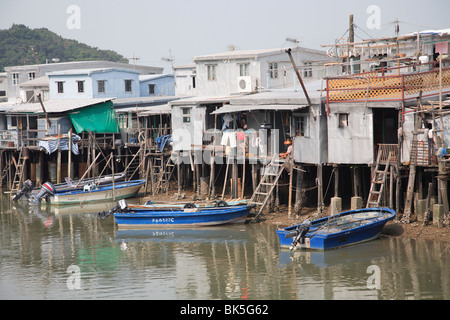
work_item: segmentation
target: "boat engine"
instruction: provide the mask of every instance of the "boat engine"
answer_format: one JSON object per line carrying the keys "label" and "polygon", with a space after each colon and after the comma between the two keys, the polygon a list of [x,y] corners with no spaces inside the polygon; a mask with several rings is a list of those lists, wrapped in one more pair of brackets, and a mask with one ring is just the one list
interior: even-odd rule
{"label": "boat engine", "polygon": [[98,215],[99,218],[103,220],[112,214],[117,213],[123,213],[128,212],[128,207],[126,201],[123,199],[117,202],[116,206],[115,206],[111,209],[108,211],[99,212]]}
{"label": "boat engine", "polygon": [[311,221],[308,219],[301,224],[301,225],[296,228],[296,234],[292,243],[292,247],[291,245],[290,251],[294,250],[299,243],[302,244],[304,244],[306,235],[310,229],[311,225]]}
{"label": "boat engine", "polygon": [[17,201],[24,195],[28,194],[33,188],[33,184],[31,180],[29,179],[25,181],[24,180],[23,187],[12,199],[13,201]]}
{"label": "boat engine", "polygon": [[42,198],[45,198],[47,202],[48,200],[48,198],[52,195],[54,195],[56,190],[52,183],[48,182],[47,182],[43,184],[39,193],[31,197],[29,200],[31,204],[38,204],[41,202]]}

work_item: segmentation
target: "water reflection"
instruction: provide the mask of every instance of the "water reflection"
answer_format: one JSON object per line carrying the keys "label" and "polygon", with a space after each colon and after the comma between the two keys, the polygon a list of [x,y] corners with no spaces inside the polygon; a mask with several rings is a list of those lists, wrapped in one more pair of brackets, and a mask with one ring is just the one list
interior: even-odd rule
{"label": "water reflection", "polygon": [[[49,207],[35,208],[12,203],[4,195],[0,200],[0,258],[0,298],[7,299],[259,299],[450,299],[449,249],[448,243],[440,242],[417,241],[409,239],[384,237],[378,240],[355,246],[324,252],[297,251],[292,254],[280,249],[274,226],[264,224],[231,226],[199,229],[118,230],[113,218],[98,220],[95,212],[106,210],[100,206],[112,207],[115,203],[99,204],[92,206],[55,208]],[[71,264],[80,268],[81,290],[69,289],[67,283],[69,276],[67,269]],[[380,289],[368,289],[368,266],[378,266],[380,271]]]}

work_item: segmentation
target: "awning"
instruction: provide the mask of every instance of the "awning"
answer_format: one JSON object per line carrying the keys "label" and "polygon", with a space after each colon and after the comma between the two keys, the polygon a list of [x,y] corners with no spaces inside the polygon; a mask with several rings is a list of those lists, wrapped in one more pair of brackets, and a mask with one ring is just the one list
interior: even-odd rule
{"label": "awning", "polygon": [[114,110],[112,107],[112,101],[102,103],[98,104],[85,108],[81,108],[70,113],[69,114],[70,119],[77,133],[88,131],[100,133],[117,133],[119,132]]}
{"label": "awning", "polygon": [[[39,147],[45,149],[46,153],[49,154],[53,153],[53,152],[58,150],[58,138],[56,137],[45,137],[47,138],[40,139],[39,142]],[[60,150],[69,150],[69,139],[67,134],[63,134],[60,138]],[[81,141],[81,139],[78,135],[74,134],[73,136],[72,134],[72,152],[76,155],[80,154],[79,153],[78,146],[77,142]]]}
{"label": "awning", "polygon": [[287,105],[273,104],[268,105],[225,105],[211,113],[213,114],[217,114],[232,113],[250,111],[261,110],[284,111],[293,111],[307,107],[307,105]]}
{"label": "awning", "polygon": [[162,105],[158,105],[142,107],[129,107],[127,108],[115,109],[116,114],[117,113],[130,113],[128,112],[134,113],[138,112],[140,117],[141,116],[155,115],[164,114],[170,114],[171,112],[171,108],[169,104],[166,104]]}

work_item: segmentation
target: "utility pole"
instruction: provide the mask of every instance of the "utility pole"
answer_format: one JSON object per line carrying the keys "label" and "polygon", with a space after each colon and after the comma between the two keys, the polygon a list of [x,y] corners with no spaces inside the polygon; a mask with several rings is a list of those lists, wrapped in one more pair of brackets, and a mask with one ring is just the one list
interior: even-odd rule
{"label": "utility pole", "polygon": [[173,61],[174,63],[174,58],[172,57],[172,53],[170,48],[169,51],[169,58],[161,58],[162,61],[170,62],[171,64],[172,72],[174,76],[174,85],[176,88],[176,81],[175,77],[174,66]]}
{"label": "utility pole", "polygon": [[349,43],[354,43],[354,18],[353,14],[350,14],[349,19]]}
{"label": "utility pole", "polygon": [[397,53],[398,57],[400,57],[399,48],[399,42],[398,38],[399,34],[399,23],[398,18],[395,22],[395,33],[396,37]]}
{"label": "utility pole", "polygon": [[[347,65],[347,69],[347,73],[352,74],[353,74],[353,65],[351,55],[351,51],[353,47],[352,43],[354,43],[354,18],[353,14],[350,14],[349,19],[349,34],[348,53],[347,58],[350,65]],[[348,69],[350,69],[350,73],[348,70]]]}
{"label": "utility pole", "polygon": [[134,56],[136,55],[133,53],[133,57],[132,58],[128,58],[129,60],[133,60],[133,70],[135,70],[136,61],[140,60],[140,58]]}

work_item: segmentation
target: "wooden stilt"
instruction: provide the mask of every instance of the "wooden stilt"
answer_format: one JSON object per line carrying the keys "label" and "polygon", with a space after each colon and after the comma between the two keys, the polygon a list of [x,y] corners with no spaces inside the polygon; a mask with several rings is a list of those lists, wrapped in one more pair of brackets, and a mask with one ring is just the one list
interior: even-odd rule
{"label": "wooden stilt", "polygon": [[72,179],[72,173],[73,175],[72,168],[72,128],[69,129],[68,140],[68,149],[69,147],[68,154],[67,173],[69,179]]}
{"label": "wooden stilt", "polygon": [[62,157],[60,145],[61,135],[61,126],[62,125],[58,124],[58,128],[57,149],[57,184],[61,183],[61,155]]}

